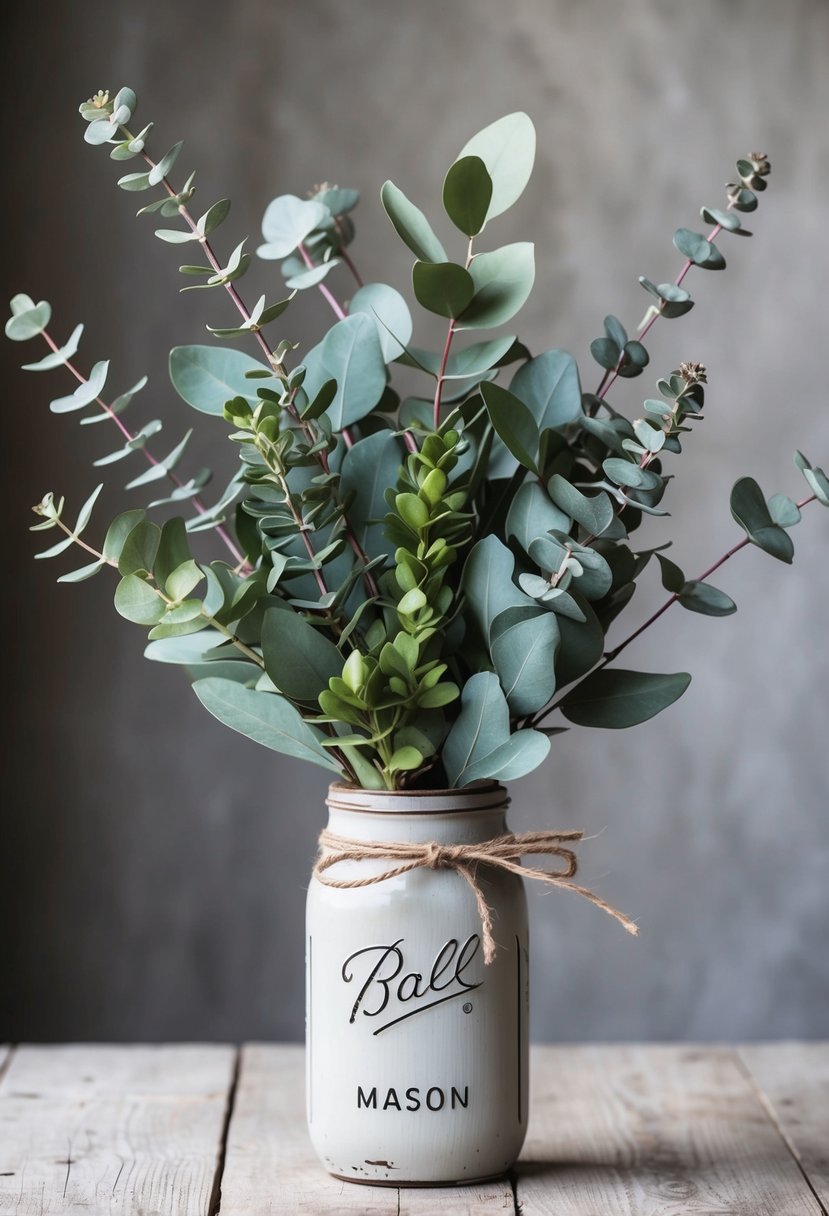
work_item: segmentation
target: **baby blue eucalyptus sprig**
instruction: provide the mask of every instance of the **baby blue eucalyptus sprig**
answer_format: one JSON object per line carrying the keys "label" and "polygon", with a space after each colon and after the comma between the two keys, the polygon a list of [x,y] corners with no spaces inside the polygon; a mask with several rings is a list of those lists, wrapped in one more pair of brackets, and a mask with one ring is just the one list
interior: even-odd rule
{"label": "baby blue eucalyptus sprig", "polygon": [[[607,401],[614,383],[640,375],[650,362],[643,340],[659,316],[678,317],[694,306],[683,283],[691,268],[722,269],[726,262],[714,242],[722,231],[744,233],[737,213],[754,210],[770,169],[760,153],[739,162],[725,210],[702,208],[709,235],[679,229],[673,242],[686,259],[673,284],[641,283],[655,300],[634,338],[612,314],[590,349],[603,372],[595,393],[584,392],[574,356],[554,348],[533,356],[514,334],[479,335],[510,323],[530,295],[536,269],[529,242],[491,246],[492,222],[517,201],[529,181],[535,150],[535,131],[524,113],[502,117],[469,139],[444,177],[441,202],[458,252],[396,183],[386,182],[380,195],[390,221],[412,256],[411,295],[419,307],[447,323],[437,351],[416,344],[416,322],[403,295],[384,282],[363,284],[351,254],[357,191],[324,184],[307,195],[281,194],[266,207],[258,256],[278,263],[289,291],[317,289],[335,315],[333,326],[293,365],[297,344],[262,332],[285,313],[292,296],[246,306],[238,285],[252,265],[244,239],[220,259],[211,240],[231,208],[222,198],[197,218],[190,214],[194,174],[178,187],[170,180],[182,143],[155,160],[146,147],[152,124],[132,134],[135,94],[124,88],[114,96],[101,92],[80,107],[89,143],[109,146],[113,160],[142,158],[145,168],[118,181],[124,191],[160,191],[141,212],[182,221],[155,234],[169,245],[198,245],[205,261],[180,267],[201,288],[222,287],[241,319],[235,326],[208,326],[215,344],[174,347],[168,364],[173,387],[198,414],[224,419],[240,455],[239,471],[212,512],[200,502],[201,474],[182,484],[174,470],[185,444],[159,461],[145,447],[157,423],[129,431],[119,416],[141,384],[109,405],[101,398],[107,366],[99,362],[86,377],[73,365],[81,328],[60,348],[48,334],[49,305],[15,296],[7,332],[17,340],[43,336],[51,351],[33,370],[66,365],[80,386],[57,412],[96,406],[122,430],[126,454],[141,449],[150,467],[133,486],[167,477],[174,482],[166,503],[189,502],[195,517],[155,524],[141,508],[119,514],[98,549],[87,539],[97,489],[70,525],[63,500],[48,494],[37,507],[38,529],[57,529],[63,536],[42,557],[79,547],[90,561],[62,578],[74,582],[108,568],[118,573],[114,604],[121,615],[148,630],[147,658],[182,666],[201,701],[217,719],[263,745],[311,761],[365,788],[400,788],[415,784],[462,786],[480,778],[518,778],[543,760],[561,726],[547,721],[555,709],[571,724],[618,728],[644,721],[674,702],[688,688],[689,674],[622,670],[613,665],[618,656],[674,603],[709,616],[728,616],[737,606],[708,578],[749,543],[788,564],[793,556],[790,531],[812,500],[829,506],[829,479],[798,452],[795,458],[811,492],[798,502],[781,493],[766,497],[751,477],[735,482],[730,509],[744,536],[697,578],[688,578],[661,546],[647,548],[633,539],[650,515],[666,515],[667,462],[682,454],[684,436],[702,417],[706,369],[690,360],[662,378],[633,422]],[[669,599],[625,640],[608,647],[606,637],[654,557]],[[200,560],[191,552],[189,532],[216,522],[233,502],[236,518],[219,530],[235,561]],[[358,286],[349,300],[340,298],[331,271],[344,265]],[[423,387],[401,400],[393,386],[398,364]],[[257,359],[227,343],[243,337],[254,341]]]}

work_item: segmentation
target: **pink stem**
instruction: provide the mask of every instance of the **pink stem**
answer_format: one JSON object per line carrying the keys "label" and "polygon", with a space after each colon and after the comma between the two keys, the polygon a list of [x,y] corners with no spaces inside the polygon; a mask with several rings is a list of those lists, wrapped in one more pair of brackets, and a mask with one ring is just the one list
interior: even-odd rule
{"label": "pink stem", "polygon": [[433,423],[435,431],[439,429],[440,417],[440,411],[445,372],[455,331],[455,318],[450,321],[448,329],[437,380],[433,408]]}
{"label": "pink stem", "polygon": [[359,288],[363,286],[363,280],[353,261],[345,248],[342,248],[339,255],[352,274]]}
{"label": "pink stem", "polygon": [[[347,314],[324,282],[319,282],[317,286],[323,296],[327,301],[335,314],[340,320],[345,319]],[[316,268],[313,260],[310,256],[303,242],[299,242],[298,249],[305,265],[310,269]]]}

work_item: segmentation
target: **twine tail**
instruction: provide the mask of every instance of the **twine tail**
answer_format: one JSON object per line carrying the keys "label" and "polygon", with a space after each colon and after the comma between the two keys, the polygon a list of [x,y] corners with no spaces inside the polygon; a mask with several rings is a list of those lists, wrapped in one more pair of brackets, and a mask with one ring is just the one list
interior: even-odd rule
{"label": "twine tail", "polygon": [[460,862],[453,867],[460,873],[472,890],[475,896],[478,913],[482,927],[483,956],[485,965],[489,965],[494,959],[496,952],[496,947],[491,909],[476,878],[475,869],[466,863]]}

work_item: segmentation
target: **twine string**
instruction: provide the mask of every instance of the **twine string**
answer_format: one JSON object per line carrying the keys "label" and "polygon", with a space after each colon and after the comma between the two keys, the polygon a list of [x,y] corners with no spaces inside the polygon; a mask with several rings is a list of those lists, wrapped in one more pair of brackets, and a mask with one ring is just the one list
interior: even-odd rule
{"label": "twine string", "polygon": [[[574,882],[578,864],[575,852],[564,844],[581,841],[584,833],[576,830],[560,832],[542,831],[502,835],[485,841],[467,844],[441,844],[437,842],[396,842],[358,841],[335,834],[326,829],[319,836],[320,853],[313,872],[316,879],[326,886],[342,889],[362,888],[389,880],[420,868],[453,870],[463,878],[472,890],[481,922],[484,960],[487,965],[493,961],[496,951],[492,911],[485,897],[477,876],[478,865],[489,866],[577,893],[613,917],[632,935],[638,935],[638,928],[634,922],[591,890]],[[379,860],[397,863],[379,873],[346,879],[337,879],[327,872],[343,861]],[[559,857],[564,865],[558,870],[522,866],[518,858],[531,855]]]}

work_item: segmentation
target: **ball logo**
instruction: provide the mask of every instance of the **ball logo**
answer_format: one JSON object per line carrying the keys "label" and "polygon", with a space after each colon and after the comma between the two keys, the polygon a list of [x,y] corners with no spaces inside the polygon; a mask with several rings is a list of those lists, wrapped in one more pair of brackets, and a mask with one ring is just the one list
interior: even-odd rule
{"label": "ball logo", "polygon": [[342,978],[345,983],[358,985],[349,1021],[352,1025],[361,1017],[381,1020],[371,1033],[377,1035],[399,1023],[480,987],[483,981],[470,976],[470,969],[480,949],[480,936],[474,933],[461,945],[458,939],[450,939],[440,948],[428,973],[410,969],[404,954],[404,937],[390,944],[364,947],[348,956],[342,966]]}

